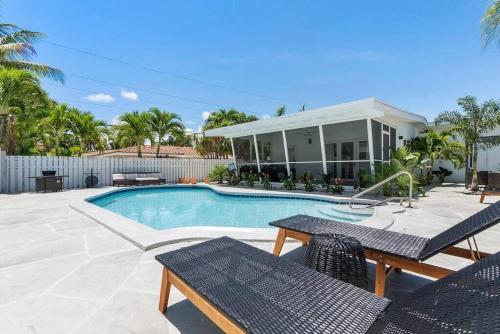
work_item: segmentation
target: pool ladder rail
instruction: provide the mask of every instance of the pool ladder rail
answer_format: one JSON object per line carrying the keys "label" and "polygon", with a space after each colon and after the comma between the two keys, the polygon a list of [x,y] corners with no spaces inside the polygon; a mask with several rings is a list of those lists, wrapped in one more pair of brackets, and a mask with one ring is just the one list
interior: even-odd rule
{"label": "pool ladder rail", "polygon": [[[387,203],[387,202],[395,199],[400,200],[400,205],[403,205],[403,203],[406,199],[408,202],[408,207],[412,208],[413,180],[413,176],[408,172],[404,171],[400,171],[376,184],[355,195],[350,198],[349,203],[349,208],[354,209],[363,209],[368,208]],[[353,207],[353,201],[363,195],[387,183],[402,175],[407,175],[409,178],[409,193],[407,197],[392,197],[385,199],[379,201],[371,204],[365,207],[359,208],[361,207]]]}

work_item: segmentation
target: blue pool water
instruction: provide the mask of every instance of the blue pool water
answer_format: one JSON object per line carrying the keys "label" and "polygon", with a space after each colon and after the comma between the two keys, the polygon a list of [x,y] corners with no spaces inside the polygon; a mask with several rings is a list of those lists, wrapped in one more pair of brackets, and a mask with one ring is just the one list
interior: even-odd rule
{"label": "blue pool water", "polygon": [[125,190],[97,197],[89,200],[93,204],[158,230],[180,227],[203,226],[246,227],[269,227],[268,223],[272,221],[298,214],[303,214],[340,221],[356,222],[371,217],[371,212],[353,213],[345,213],[347,206],[325,201],[284,197],[265,197],[222,195],[208,188],[184,187],[166,187],[164,188],[153,188]]}

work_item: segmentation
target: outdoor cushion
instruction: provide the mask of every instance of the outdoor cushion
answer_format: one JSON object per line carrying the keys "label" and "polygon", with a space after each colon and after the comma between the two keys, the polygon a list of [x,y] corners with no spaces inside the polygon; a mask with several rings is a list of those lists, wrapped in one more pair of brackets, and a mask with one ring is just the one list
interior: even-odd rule
{"label": "outdoor cushion", "polygon": [[153,177],[136,177],[138,178],[134,178],[138,181],[153,181],[158,180],[161,178]]}
{"label": "outdoor cushion", "polygon": [[126,176],[123,174],[112,174],[112,179],[115,180],[122,180],[126,179]]}

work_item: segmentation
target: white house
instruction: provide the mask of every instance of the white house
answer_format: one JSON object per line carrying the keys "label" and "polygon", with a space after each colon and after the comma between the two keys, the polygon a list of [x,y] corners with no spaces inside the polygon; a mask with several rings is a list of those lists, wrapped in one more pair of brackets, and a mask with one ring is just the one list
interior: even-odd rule
{"label": "white house", "polygon": [[247,169],[269,173],[276,182],[286,174],[292,173],[301,177],[306,171],[311,172],[317,179],[323,174],[331,174],[344,180],[346,184],[354,183],[360,170],[373,170],[376,165],[390,160],[390,148],[403,146],[406,141],[418,135],[420,130],[427,126],[427,120],[422,116],[398,108],[374,98],[369,98],[311,110],[303,112],[210,130],[206,131],[206,136],[226,137],[231,141],[234,161],[238,170]]}

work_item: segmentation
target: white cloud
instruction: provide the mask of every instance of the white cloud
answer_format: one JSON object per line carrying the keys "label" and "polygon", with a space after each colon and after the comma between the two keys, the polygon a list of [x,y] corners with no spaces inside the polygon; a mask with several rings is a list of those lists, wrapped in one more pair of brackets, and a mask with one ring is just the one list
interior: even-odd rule
{"label": "white cloud", "polygon": [[212,112],[208,111],[204,111],[202,114],[202,118],[205,120],[207,120],[210,115]]}
{"label": "white cloud", "polygon": [[201,126],[199,126],[197,130],[198,133],[201,133],[203,130]]}
{"label": "white cloud", "polygon": [[267,119],[272,117],[268,114],[263,114],[261,117],[261,119]]}
{"label": "white cloud", "polygon": [[106,103],[114,102],[115,98],[108,94],[102,93],[95,93],[97,94],[92,94],[85,97],[85,99],[93,102]]}
{"label": "white cloud", "polygon": [[122,89],[121,92],[121,97],[127,100],[136,101],[138,100],[138,95],[137,93],[133,91],[129,91],[125,89]]}
{"label": "white cloud", "polygon": [[185,128],[185,133],[190,134],[191,134],[195,131],[193,129],[189,128]]}

